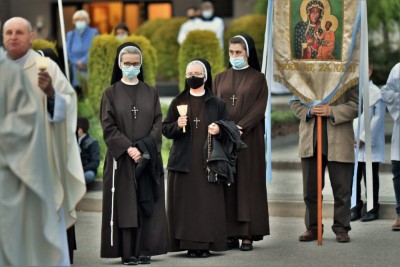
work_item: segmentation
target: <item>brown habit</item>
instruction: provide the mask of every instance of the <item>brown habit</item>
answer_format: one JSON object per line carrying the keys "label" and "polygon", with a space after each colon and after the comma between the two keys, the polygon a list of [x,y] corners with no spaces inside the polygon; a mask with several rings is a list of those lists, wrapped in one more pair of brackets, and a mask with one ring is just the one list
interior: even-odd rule
{"label": "brown habit", "polygon": [[[140,81],[137,85],[126,85],[120,81],[105,90],[102,99],[100,116],[103,129],[104,139],[107,146],[107,151],[104,168],[103,207],[101,241],[101,257],[108,258],[122,257],[122,233],[121,228],[134,228],[135,240],[133,255],[154,255],[163,254],[168,251],[168,237],[165,208],[164,178],[162,176],[158,190],[159,198],[150,217],[145,217],[138,203],[133,168],[133,161],[127,153],[127,149],[137,141],[149,135],[155,139],[159,153],[161,148],[161,125],[162,117],[159,98],[156,90]],[[112,195],[113,157],[117,162],[117,168],[115,174],[115,187],[113,213],[113,246],[111,246],[111,229],[110,225],[112,206]],[[137,110],[135,119],[133,110]]]}
{"label": "brown habit", "polygon": [[[247,144],[247,148],[238,154],[237,167],[237,182],[227,188],[225,196],[226,200],[227,226],[227,233],[229,237],[239,237],[250,238],[253,240],[260,240],[265,235],[269,235],[269,219],[266,186],[266,170],[264,136],[264,119],[267,100],[267,87],[265,77],[258,71],[250,67],[246,69],[240,70],[235,70],[231,68],[224,72],[217,75],[214,81],[213,91],[215,95],[221,98],[225,101],[229,117],[238,125],[243,127],[242,141]],[[234,93],[236,100],[234,104],[232,99]]]}

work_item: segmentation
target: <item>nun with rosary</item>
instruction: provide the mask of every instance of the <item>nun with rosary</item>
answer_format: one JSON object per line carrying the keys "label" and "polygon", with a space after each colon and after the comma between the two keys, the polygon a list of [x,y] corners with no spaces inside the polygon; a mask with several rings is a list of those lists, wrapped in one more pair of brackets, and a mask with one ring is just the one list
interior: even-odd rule
{"label": "nun with rosary", "polygon": [[155,89],[143,82],[142,53],[139,47],[133,43],[125,43],[118,47],[111,82],[111,86],[106,89],[102,97],[100,116],[107,151],[104,166],[103,206],[101,240],[101,258],[114,258],[121,257],[123,265],[149,264],[152,256],[168,253],[168,235],[166,215],[163,170],[161,155],[161,130],[162,116],[158,93]]}
{"label": "nun with rosary", "polygon": [[192,258],[205,258],[210,256],[210,251],[226,251],[226,239],[224,189],[224,184],[220,183],[209,182],[207,178],[207,172],[204,160],[204,148],[208,137],[220,135],[220,128],[215,122],[226,119],[226,107],[223,101],[213,95],[211,90],[212,80],[210,63],[203,59],[197,59],[190,62],[187,66],[185,87],[183,91],[172,100],[167,114],[162,124],[162,132],[165,137],[173,140],[167,167],[168,171],[167,205],[171,251],[187,251],[186,256]]}

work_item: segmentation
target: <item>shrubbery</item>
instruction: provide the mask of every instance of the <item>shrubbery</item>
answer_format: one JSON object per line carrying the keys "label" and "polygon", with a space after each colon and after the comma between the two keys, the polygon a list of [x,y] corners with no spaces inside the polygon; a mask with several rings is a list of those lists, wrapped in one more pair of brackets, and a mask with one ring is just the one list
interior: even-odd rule
{"label": "shrubbery", "polygon": [[51,48],[56,54],[57,56],[58,54],[57,48],[56,46],[56,42],[52,42],[44,39],[36,39],[34,40],[33,41],[31,47],[34,50],[42,50],[47,48]]}
{"label": "shrubbery", "polygon": [[136,30],[135,34],[138,35],[144,36],[148,39],[151,40],[154,34],[157,30],[158,29],[168,21],[168,19],[157,19],[153,20],[149,20],[145,22]]}
{"label": "shrubbery", "polygon": [[158,59],[159,66],[158,67],[157,80],[165,80],[169,81],[173,80],[177,80],[178,76],[178,66],[177,61],[179,49],[179,45],[177,41],[177,38],[181,24],[188,20],[185,18],[174,18],[167,20],[155,31],[150,40],[152,44],[157,51]]}

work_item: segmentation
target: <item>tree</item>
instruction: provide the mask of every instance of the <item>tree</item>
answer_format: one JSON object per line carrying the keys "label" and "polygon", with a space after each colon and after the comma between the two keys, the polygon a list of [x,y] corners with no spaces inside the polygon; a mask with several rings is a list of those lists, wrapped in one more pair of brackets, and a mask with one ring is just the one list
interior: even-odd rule
{"label": "tree", "polygon": [[369,32],[379,33],[382,34],[383,43],[377,43],[370,40],[369,44],[370,56],[370,60],[374,66],[374,70],[372,78],[377,84],[383,84],[385,83],[390,70],[399,60],[398,51],[393,51],[391,44],[393,41],[397,42],[398,40],[391,40],[391,34],[400,24],[400,0],[381,0],[379,1],[367,1],[368,13],[368,22]]}

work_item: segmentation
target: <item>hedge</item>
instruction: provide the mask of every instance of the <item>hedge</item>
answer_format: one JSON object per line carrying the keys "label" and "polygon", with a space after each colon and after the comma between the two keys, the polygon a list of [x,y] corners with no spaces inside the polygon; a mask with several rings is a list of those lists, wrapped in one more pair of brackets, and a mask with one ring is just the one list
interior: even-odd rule
{"label": "hedge", "polygon": [[33,40],[31,47],[34,50],[42,50],[47,48],[51,48],[55,53],[57,56],[58,54],[58,53],[56,45],[57,45],[56,42],[52,42],[44,39],[37,39]]}
{"label": "hedge", "polygon": [[163,25],[165,24],[168,19],[156,19],[154,20],[149,20],[145,22],[136,30],[135,35],[139,35],[144,36],[148,39],[151,40],[153,36],[157,29],[158,29]]}
{"label": "hedge", "polygon": [[196,30],[189,33],[185,40],[182,44],[179,51],[179,74],[180,88],[181,92],[184,88],[185,78],[185,73],[187,65],[192,59],[197,58],[203,58],[207,60],[210,64],[212,69],[212,75],[214,78],[216,74],[224,70],[223,58],[223,54],[218,39],[214,33],[210,31]]}
{"label": "hedge", "polygon": [[177,61],[179,49],[179,43],[177,42],[177,38],[181,24],[185,22],[188,18],[173,18],[165,21],[165,23],[158,28],[154,33],[151,38],[151,42],[157,51],[159,64],[157,74],[157,80],[163,80],[169,81],[178,79],[178,66]]}

